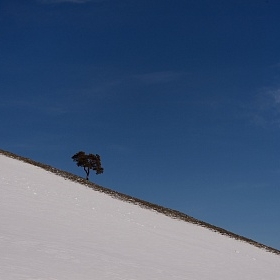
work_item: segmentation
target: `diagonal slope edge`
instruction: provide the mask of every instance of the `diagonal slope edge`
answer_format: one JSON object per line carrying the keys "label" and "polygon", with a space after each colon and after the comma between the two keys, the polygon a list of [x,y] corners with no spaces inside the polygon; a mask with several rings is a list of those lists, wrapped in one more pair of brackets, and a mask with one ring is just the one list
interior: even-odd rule
{"label": "diagonal slope edge", "polygon": [[86,186],[95,190],[109,195],[117,199],[140,206],[140,207],[152,210],[165,215],[172,218],[195,224],[229,237],[238,240],[248,243],[256,247],[264,249],[269,252],[280,255],[280,250],[270,247],[253,240],[208,223],[201,221],[181,212],[152,203],[109,189],[88,181],[81,177],[73,174],[36,161],[20,156],[4,150],[0,150],[0,154],[39,167],[47,171],[55,174],[64,178],[78,183]]}

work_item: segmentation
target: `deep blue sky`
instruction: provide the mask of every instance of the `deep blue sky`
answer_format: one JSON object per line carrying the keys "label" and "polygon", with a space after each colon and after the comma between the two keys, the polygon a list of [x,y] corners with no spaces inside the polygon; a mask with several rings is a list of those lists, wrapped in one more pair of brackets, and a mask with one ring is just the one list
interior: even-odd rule
{"label": "deep blue sky", "polygon": [[0,92],[1,148],[82,176],[84,172],[73,163],[70,156],[81,150],[100,154],[105,172],[101,175],[91,174],[90,179],[103,186],[174,209],[266,244],[280,249],[280,78],[280,2],[276,0],[112,0],[0,0]]}

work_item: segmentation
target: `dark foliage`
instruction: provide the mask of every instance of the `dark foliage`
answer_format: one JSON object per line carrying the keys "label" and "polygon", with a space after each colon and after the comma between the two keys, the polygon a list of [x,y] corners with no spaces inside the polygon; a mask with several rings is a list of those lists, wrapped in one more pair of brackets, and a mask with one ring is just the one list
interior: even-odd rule
{"label": "dark foliage", "polygon": [[79,166],[83,167],[85,172],[86,172],[86,180],[88,180],[89,176],[90,170],[95,170],[97,175],[103,173],[103,169],[104,170],[101,166],[101,162],[100,157],[98,154],[85,154],[85,152],[81,151],[72,156],[73,161],[76,162],[77,166]]}

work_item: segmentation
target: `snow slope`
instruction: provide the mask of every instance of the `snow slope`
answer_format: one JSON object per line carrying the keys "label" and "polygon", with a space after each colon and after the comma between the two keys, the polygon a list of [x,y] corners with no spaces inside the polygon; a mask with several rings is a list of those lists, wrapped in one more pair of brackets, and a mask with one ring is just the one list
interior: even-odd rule
{"label": "snow slope", "polygon": [[227,237],[203,227],[168,217],[164,215],[114,198],[71,181],[40,168],[0,154],[0,280],[103,280],[197,280],[275,280],[280,279],[280,256],[240,241]]}

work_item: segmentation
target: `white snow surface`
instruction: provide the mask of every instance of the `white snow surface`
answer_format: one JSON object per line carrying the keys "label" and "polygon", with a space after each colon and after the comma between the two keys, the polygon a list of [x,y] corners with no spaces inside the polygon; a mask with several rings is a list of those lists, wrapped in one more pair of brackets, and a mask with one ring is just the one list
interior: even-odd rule
{"label": "white snow surface", "polygon": [[171,218],[153,211],[114,198],[24,162],[0,155],[0,280],[78,280],[193,280],[280,280],[280,256],[237,240],[227,237],[203,227]]}

